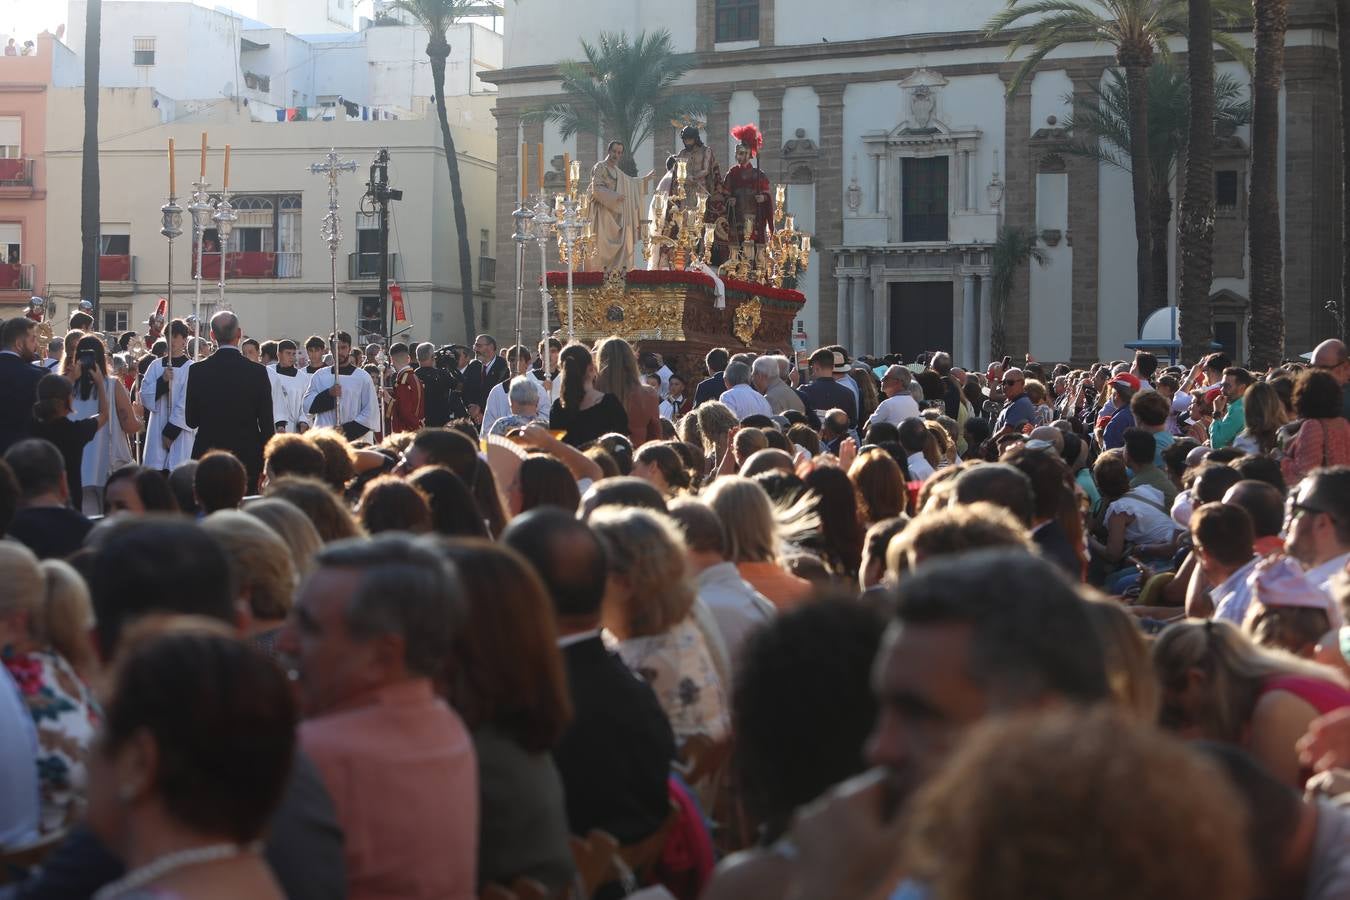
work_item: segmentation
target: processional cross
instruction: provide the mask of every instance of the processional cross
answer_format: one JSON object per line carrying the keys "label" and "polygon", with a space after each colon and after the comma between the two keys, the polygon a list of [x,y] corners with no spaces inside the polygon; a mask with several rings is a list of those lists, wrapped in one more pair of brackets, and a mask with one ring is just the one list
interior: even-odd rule
{"label": "processional cross", "polygon": [[337,251],[343,237],[340,223],[338,197],[338,175],[344,172],[355,172],[358,164],[353,160],[341,160],[335,149],[330,149],[323,162],[310,164],[310,173],[325,175],[328,180],[329,196],[328,209],[323,219],[320,230],[321,236],[328,245],[330,252],[330,296],[333,324],[331,342],[334,383],[337,386],[340,363],[337,346],[338,320],[336,290],[337,283],[336,272]]}

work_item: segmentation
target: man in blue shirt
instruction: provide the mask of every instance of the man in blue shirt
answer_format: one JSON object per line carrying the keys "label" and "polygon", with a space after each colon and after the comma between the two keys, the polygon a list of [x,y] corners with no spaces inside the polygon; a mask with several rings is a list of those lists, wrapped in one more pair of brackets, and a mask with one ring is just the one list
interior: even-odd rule
{"label": "man in blue shirt", "polygon": [[1008,433],[1020,432],[1024,425],[1034,420],[1035,406],[1025,392],[1025,374],[1020,368],[1010,368],[1003,373],[1001,384],[1004,392],[1005,402],[995,422],[993,439],[997,439]]}
{"label": "man in blue shirt", "polygon": [[842,353],[821,347],[812,354],[809,361],[811,381],[800,388],[799,393],[810,410],[815,410],[823,422],[830,410],[838,408],[848,415],[850,429],[856,427],[858,404],[852,391],[835,380],[834,374],[837,367],[846,366],[845,358]]}
{"label": "man in blue shirt", "polygon": [[1115,449],[1124,447],[1124,430],[1135,426],[1135,420],[1131,408],[1131,400],[1140,389],[1141,383],[1136,375],[1126,372],[1115,375],[1109,383],[1112,390],[1112,401],[1115,411],[1101,433],[1100,441],[1104,449]]}

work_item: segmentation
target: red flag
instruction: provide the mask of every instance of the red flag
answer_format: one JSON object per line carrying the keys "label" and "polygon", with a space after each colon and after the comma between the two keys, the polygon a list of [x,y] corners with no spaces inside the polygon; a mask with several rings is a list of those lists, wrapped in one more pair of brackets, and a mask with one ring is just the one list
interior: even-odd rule
{"label": "red flag", "polygon": [[161,297],[158,301],[154,315],[161,318],[165,316],[167,312],[167,298]]}
{"label": "red flag", "polygon": [[392,283],[389,287],[389,294],[393,304],[394,318],[396,322],[402,323],[407,321],[406,311],[403,294],[400,286]]}

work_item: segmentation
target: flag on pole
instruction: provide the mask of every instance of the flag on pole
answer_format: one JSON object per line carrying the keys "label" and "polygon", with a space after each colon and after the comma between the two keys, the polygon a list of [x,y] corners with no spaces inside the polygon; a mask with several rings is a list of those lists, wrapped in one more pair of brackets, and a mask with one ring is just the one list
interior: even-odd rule
{"label": "flag on pole", "polygon": [[394,318],[396,322],[403,323],[407,321],[406,311],[403,294],[400,286],[395,283],[389,286],[389,294],[393,306]]}
{"label": "flag on pole", "polygon": [[167,299],[163,297],[160,297],[156,306],[154,315],[162,319],[167,313]]}

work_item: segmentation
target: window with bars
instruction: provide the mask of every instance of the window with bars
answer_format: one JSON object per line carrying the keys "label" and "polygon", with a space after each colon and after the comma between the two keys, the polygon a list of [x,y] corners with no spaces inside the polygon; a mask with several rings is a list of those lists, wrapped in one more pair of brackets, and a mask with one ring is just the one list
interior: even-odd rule
{"label": "window with bars", "polygon": [[155,66],[155,37],[135,37],[133,41],[133,66]]}
{"label": "window with bars", "polygon": [[716,0],[715,9],[715,42],[726,42],[759,40],[759,0]]}
{"label": "window with bars", "polygon": [[16,159],[21,157],[21,151],[22,119],[17,116],[0,116],[0,159]]}
{"label": "window with bars", "polygon": [[948,199],[949,160],[946,155],[933,157],[902,159],[902,207],[901,242],[947,241],[949,220]]}

